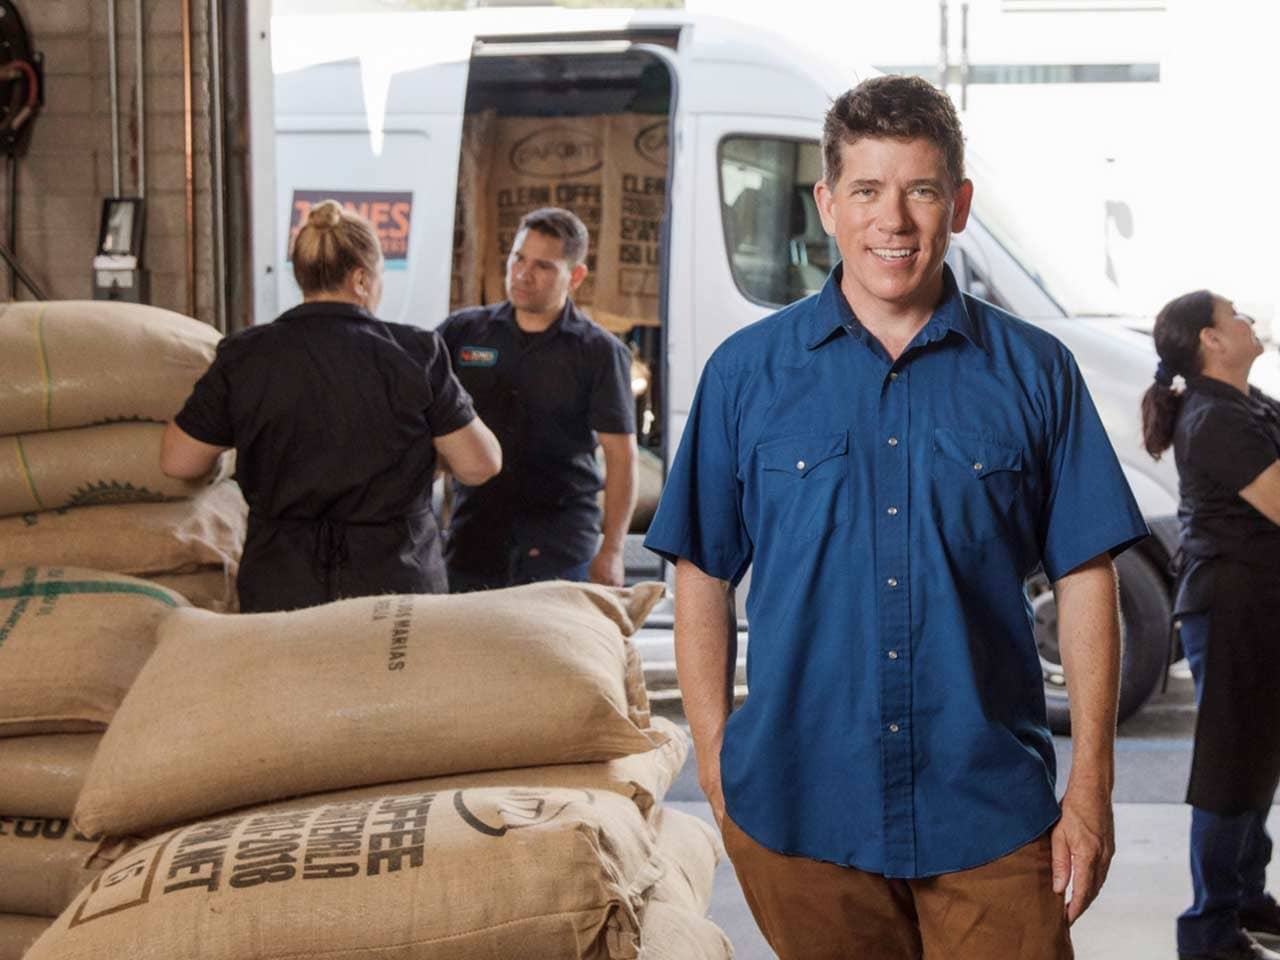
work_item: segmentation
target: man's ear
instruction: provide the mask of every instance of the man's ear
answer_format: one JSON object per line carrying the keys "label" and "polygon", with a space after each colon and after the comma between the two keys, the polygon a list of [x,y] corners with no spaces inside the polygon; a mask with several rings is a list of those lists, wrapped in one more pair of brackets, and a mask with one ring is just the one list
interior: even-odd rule
{"label": "man's ear", "polygon": [[955,192],[951,229],[951,233],[961,233],[966,226],[971,207],[974,187],[971,180],[964,179]]}
{"label": "man's ear", "polygon": [[835,222],[832,207],[834,200],[834,191],[824,178],[820,178],[813,187],[814,198],[825,233],[831,236],[835,236]]}
{"label": "man's ear", "polygon": [[585,262],[575,265],[571,270],[569,276],[570,292],[575,292],[585,279],[588,274],[588,268]]}

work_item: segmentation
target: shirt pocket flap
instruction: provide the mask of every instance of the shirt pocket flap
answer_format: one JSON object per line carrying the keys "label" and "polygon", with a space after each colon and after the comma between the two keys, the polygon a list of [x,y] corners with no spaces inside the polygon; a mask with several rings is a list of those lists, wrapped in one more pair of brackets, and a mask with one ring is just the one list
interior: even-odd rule
{"label": "shirt pocket flap", "polygon": [[982,477],[1000,471],[1022,471],[1022,451],[1015,447],[1005,445],[986,438],[945,428],[934,428],[934,448],[939,454],[969,469],[974,476]]}
{"label": "shirt pocket flap", "polygon": [[804,434],[763,442],[757,448],[758,459],[764,470],[786,472],[802,478],[825,461],[847,454],[848,433],[842,432],[830,434]]}

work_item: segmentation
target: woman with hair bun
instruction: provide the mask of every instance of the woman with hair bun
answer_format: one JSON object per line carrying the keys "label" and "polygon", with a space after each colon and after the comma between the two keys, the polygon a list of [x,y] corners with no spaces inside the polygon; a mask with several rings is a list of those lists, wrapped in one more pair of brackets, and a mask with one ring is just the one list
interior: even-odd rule
{"label": "woman with hair bun", "polygon": [[[1280,905],[1265,891],[1265,876],[1273,846],[1264,826],[1280,779],[1280,404],[1247,383],[1251,366],[1264,349],[1253,332],[1253,322],[1225,298],[1202,290],[1173,299],[1158,315],[1153,334],[1160,363],[1141,405],[1145,448],[1156,459],[1172,445],[1179,477],[1181,566],[1175,608],[1181,638],[1194,678],[1199,709],[1187,802],[1192,805],[1190,844],[1194,902],[1177,920],[1177,941],[1180,960],[1280,960],[1280,956],[1252,938],[1280,938]],[[1184,379],[1184,389],[1175,389],[1175,376]]]}
{"label": "woman with hair bun", "polygon": [[430,493],[437,466],[449,470],[465,484],[482,484],[501,469],[498,440],[475,414],[471,400],[452,372],[448,352],[435,332],[375,318],[382,292],[383,260],[377,235],[367,221],[328,199],[312,208],[293,245],[291,261],[304,301],[272,322],[235,333],[221,340],[214,362],[165,432],[161,468],[171,476],[194,477],[208,473],[223,449],[236,449],[237,477],[250,508],[247,539],[237,581],[243,613],[295,609],[346,597],[385,593],[447,592],[447,583]]}

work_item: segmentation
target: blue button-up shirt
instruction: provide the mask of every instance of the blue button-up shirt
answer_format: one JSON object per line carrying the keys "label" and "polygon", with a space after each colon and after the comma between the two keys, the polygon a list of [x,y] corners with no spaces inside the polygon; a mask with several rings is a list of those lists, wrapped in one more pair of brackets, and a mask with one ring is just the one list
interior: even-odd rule
{"label": "blue button-up shirt", "polygon": [[1040,835],[1056,821],[1055,757],[1045,715],[1042,676],[1023,580],[1041,563],[1052,581],[1103,552],[1118,553],[1148,532],[1071,353],[1051,335],[959,290],[948,269],[943,301],[896,363],[857,321],[841,291],[838,266],[820,292],[732,335],[709,359],[646,546],[670,559],[686,558],[712,576],[737,583],[750,565],[748,698],[725,727],[721,771],[728,814],[743,830],[770,849],[896,877],[920,877],[964,869],[996,859]]}

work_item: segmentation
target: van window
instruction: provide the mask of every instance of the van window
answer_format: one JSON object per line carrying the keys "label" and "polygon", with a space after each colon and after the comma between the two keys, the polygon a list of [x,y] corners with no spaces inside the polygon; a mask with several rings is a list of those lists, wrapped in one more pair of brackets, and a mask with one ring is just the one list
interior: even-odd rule
{"label": "van window", "polygon": [[780,306],[819,291],[838,256],[833,239],[824,234],[812,190],[822,171],[820,148],[818,142],[734,135],[721,141],[719,152],[721,207],[728,255],[735,282],[745,296],[762,304]]}

